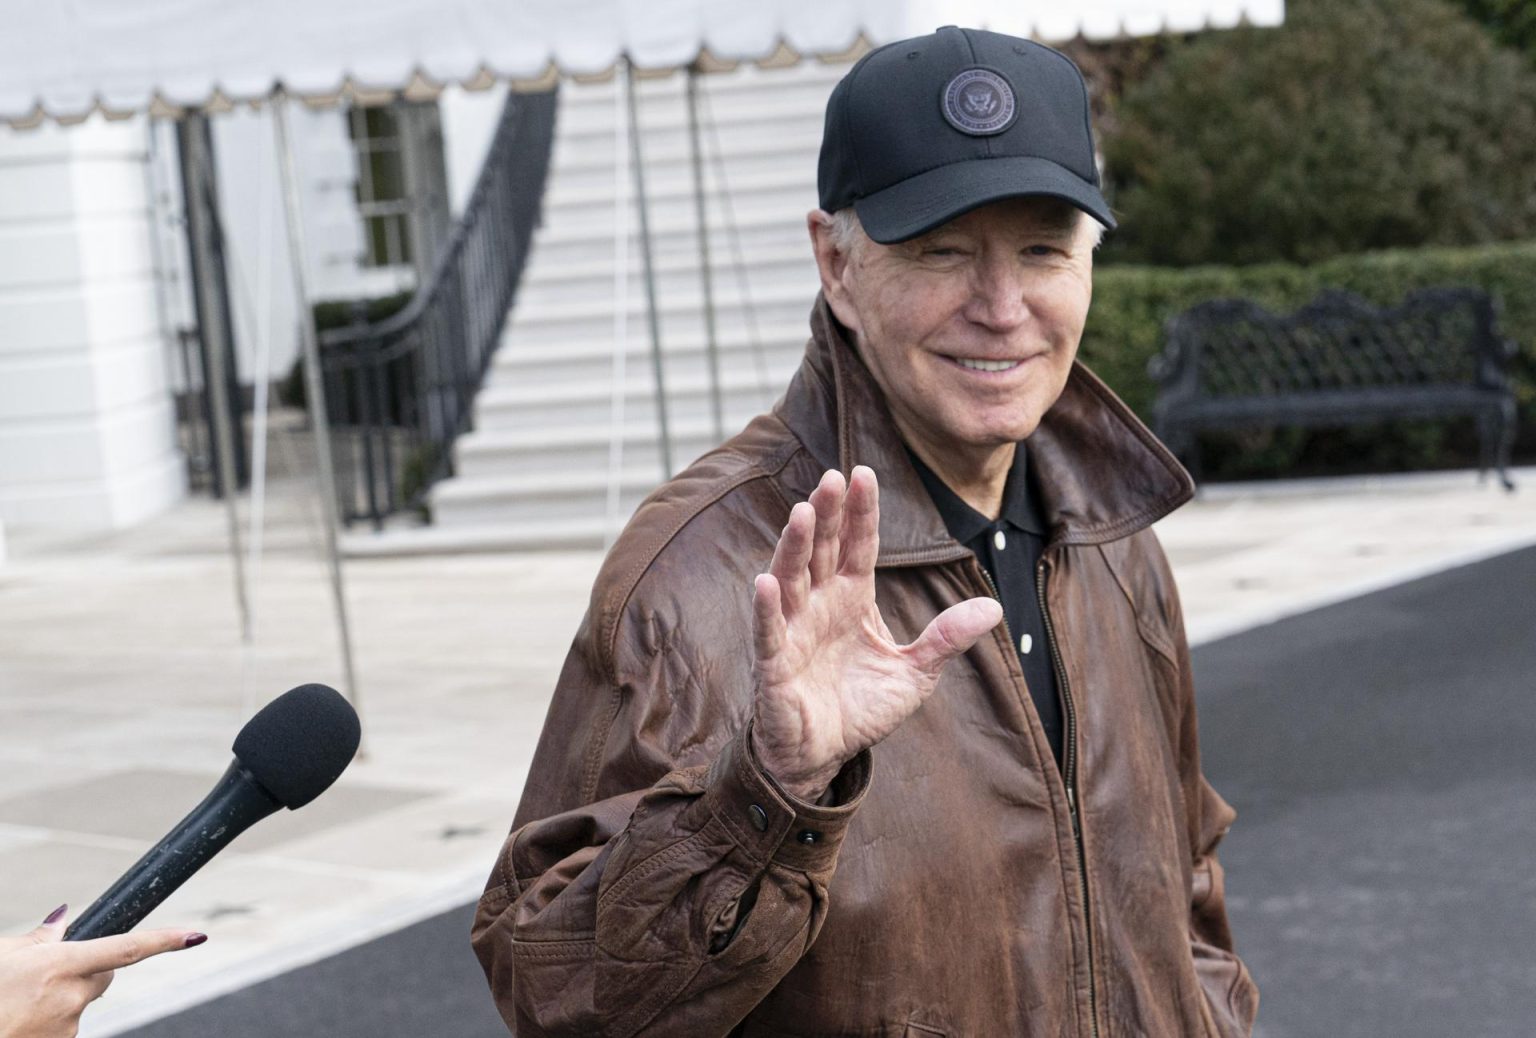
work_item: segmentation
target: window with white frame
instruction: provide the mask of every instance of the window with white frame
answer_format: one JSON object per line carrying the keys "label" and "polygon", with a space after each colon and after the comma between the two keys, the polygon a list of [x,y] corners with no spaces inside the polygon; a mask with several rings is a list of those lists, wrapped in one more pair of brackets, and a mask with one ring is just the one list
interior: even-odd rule
{"label": "window with white frame", "polygon": [[349,135],[357,157],[356,202],[363,226],[362,265],[366,267],[411,266],[415,253],[412,231],[412,205],[406,168],[406,158],[399,116],[394,105],[365,107],[354,106],[346,113]]}

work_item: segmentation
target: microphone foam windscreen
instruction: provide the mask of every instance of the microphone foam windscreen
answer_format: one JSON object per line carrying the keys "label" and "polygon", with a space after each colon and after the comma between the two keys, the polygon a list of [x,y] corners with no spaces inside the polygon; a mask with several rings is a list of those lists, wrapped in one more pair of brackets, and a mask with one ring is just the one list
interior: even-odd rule
{"label": "microphone foam windscreen", "polygon": [[360,742],[360,722],[352,706],[336,690],[321,684],[307,684],[294,688],[273,700],[250,719],[236,736],[232,750],[237,759],[283,806],[294,810],[310,802],[331,786],[354,757]]}

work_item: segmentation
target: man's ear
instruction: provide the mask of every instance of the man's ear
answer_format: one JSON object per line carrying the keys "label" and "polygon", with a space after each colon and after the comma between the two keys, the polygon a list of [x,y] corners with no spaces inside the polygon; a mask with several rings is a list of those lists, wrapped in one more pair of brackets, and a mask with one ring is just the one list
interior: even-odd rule
{"label": "man's ear", "polygon": [[807,224],[818,269],[823,294],[834,314],[842,325],[857,337],[861,331],[857,310],[853,305],[846,286],[846,275],[852,259],[852,248],[844,249],[839,248],[833,228],[833,217],[822,209],[813,209],[807,215]]}

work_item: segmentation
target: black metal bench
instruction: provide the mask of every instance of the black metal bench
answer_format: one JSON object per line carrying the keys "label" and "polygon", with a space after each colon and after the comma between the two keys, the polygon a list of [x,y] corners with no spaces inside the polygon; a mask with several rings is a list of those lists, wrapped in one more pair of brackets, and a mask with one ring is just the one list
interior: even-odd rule
{"label": "black metal bench", "polygon": [[1275,315],[1249,300],[1216,300],[1200,304],[1168,320],[1164,351],[1149,362],[1149,374],[1161,385],[1153,410],[1153,428],[1200,480],[1199,431],[1264,426],[1329,426],[1402,418],[1475,417],[1479,427],[1481,474],[1495,466],[1505,489],[1513,490],[1507,467],[1515,433],[1516,404],[1506,371],[1516,346],[1497,332],[1497,305],[1485,291],[1460,287],[1415,290],[1396,308],[1377,308],[1348,292],[1328,290],[1292,315]]}

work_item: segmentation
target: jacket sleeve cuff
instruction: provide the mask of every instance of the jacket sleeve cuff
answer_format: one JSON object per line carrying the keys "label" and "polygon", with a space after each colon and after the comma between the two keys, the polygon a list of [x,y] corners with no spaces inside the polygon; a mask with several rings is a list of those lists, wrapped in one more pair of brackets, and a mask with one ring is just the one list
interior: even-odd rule
{"label": "jacket sleeve cuff", "polygon": [[704,797],[710,811],[743,850],[757,860],[808,872],[832,869],[849,822],[869,786],[873,759],[867,749],[845,765],[830,787],[835,796],[835,806],[811,805],[785,792],[760,766],[751,750],[750,722],[726,745],[710,770]]}

